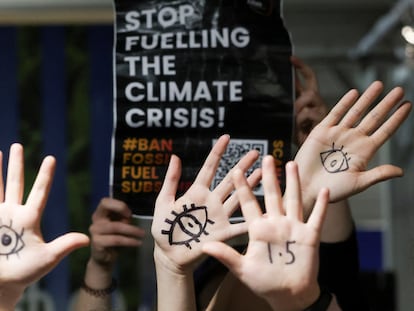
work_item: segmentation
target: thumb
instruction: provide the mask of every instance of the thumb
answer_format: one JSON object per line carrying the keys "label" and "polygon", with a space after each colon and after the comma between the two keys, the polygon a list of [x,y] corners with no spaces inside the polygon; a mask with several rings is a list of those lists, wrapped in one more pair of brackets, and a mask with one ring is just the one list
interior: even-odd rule
{"label": "thumb", "polygon": [[399,167],[388,164],[384,164],[386,165],[381,165],[371,169],[362,173],[360,179],[360,185],[361,191],[377,183],[388,180],[394,178],[403,176],[403,170]]}
{"label": "thumb", "polygon": [[78,248],[85,247],[89,245],[89,237],[86,235],[81,233],[71,232],[73,233],[68,233],[61,236],[48,243],[49,250],[57,262],[61,260],[70,253]]}

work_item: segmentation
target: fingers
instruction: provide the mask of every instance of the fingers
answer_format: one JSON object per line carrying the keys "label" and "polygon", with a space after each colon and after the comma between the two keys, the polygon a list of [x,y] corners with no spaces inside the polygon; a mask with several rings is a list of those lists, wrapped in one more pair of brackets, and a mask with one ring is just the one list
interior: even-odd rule
{"label": "fingers", "polygon": [[369,136],[373,132],[382,124],[384,120],[388,115],[391,110],[400,102],[404,95],[403,88],[397,87],[392,90],[371,110],[362,120],[358,126],[359,130]]}
{"label": "fingers", "polygon": [[27,199],[26,204],[28,206],[33,207],[41,211],[42,211],[46,204],[52,184],[56,165],[56,161],[54,157],[50,156],[44,157],[44,159],[40,167],[34,183]]}
{"label": "fingers", "polygon": [[[119,219],[130,219],[132,215],[132,211],[131,210],[126,203],[120,200],[115,199],[107,197],[101,200],[92,216],[92,221],[95,222],[101,219],[107,219],[109,215],[114,214],[111,218],[115,217]],[[118,217],[114,216],[118,215]]]}
{"label": "fingers", "polygon": [[232,191],[233,191],[234,187],[232,179],[232,175],[235,169],[241,169],[244,173],[256,162],[259,157],[259,152],[256,150],[251,150],[239,160],[239,162],[228,172],[224,178],[220,183],[214,190],[214,191],[221,199],[223,201],[227,198]]}
{"label": "fingers", "polygon": [[[239,206],[239,202],[238,200],[237,193],[235,193],[229,197],[224,203],[223,206],[224,208],[227,212],[228,217],[230,217],[235,211]],[[257,186],[260,182],[262,177],[262,170],[259,168],[254,170],[252,174],[247,178],[248,186],[252,189]]]}
{"label": "fingers", "polygon": [[231,271],[237,275],[238,270],[239,271],[242,264],[242,255],[235,250],[229,246],[221,242],[217,242],[209,242],[205,243],[202,247],[202,251],[206,254],[210,256],[214,257],[222,263]]}
{"label": "fingers", "polygon": [[381,165],[364,172],[363,171],[358,179],[358,184],[356,188],[362,191],[375,184],[379,182],[384,181],[389,179],[403,176],[403,170],[396,166],[387,164],[385,165]]}
{"label": "fingers", "polygon": [[400,126],[407,118],[412,108],[412,103],[406,102],[400,106],[390,117],[387,121],[382,124],[371,136],[376,144],[380,146],[392,136]]}
{"label": "fingers", "polygon": [[[411,104],[407,103],[402,105],[393,115],[394,118],[390,118],[382,125],[383,120],[387,117],[388,113],[400,102],[404,94],[403,89],[399,87],[394,88],[382,99],[378,105],[373,109],[361,120],[362,117],[366,111],[378,97],[383,90],[383,84],[379,81],[374,81],[359,98],[357,90],[352,90],[345,94],[338,103],[334,106],[325,119],[321,121],[321,124],[327,126],[339,125],[350,128],[357,124],[360,131],[368,135],[379,128],[387,133],[393,133],[407,116],[411,108]],[[386,135],[380,134],[381,138],[386,137],[384,141],[391,135]]]}
{"label": "fingers", "polygon": [[313,227],[313,228],[318,232],[319,236],[322,229],[322,226],[325,218],[328,206],[329,200],[329,192],[328,188],[324,188],[322,189],[321,189],[318,195],[315,205],[311,214],[309,218],[308,219],[307,224]]}
{"label": "fingers", "polygon": [[[300,93],[304,88],[316,91],[318,90],[318,85],[315,73],[314,72],[310,66],[309,66],[304,62],[302,60],[295,56],[291,56],[291,62],[295,68],[296,70],[296,75],[295,75],[297,82],[296,80],[297,89]],[[307,87],[303,87],[298,76],[298,73],[302,75],[305,81]]]}
{"label": "fingers", "polygon": [[229,135],[222,135],[217,141],[211,150],[198,174],[194,183],[198,183],[209,187],[216,173],[217,168],[229,142],[230,138]]}
{"label": "fingers", "polygon": [[359,122],[362,116],[372,103],[376,100],[383,90],[383,84],[379,81],[374,81],[365,91],[354,104],[345,115],[340,124],[340,125],[351,128],[358,122]]}
{"label": "fingers", "polygon": [[178,188],[179,181],[181,176],[181,163],[180,159],[176,156],[172,154],[170,161],[162,187],[157,197],[156,202],[156,206],[161,203],[162,204],[168,204],[174,202],[176,193]]}
{"label": "fingers", "polygon": [[298,220],[303,221],[303,211],[301,193],[300,183],[299,178],[298,167],[295,162],[290,161],[286,165],[286,190],[284,196],[284,200],[286,211],[286,216],[289,218]]}
{"label": "fingers", "polygon": [[276,216],[284,214],[282,200],[282,196],[277,177],[275,164],[273,156],[268,156],[264,157],[262,162],[263,180],[264,197],[266,212],[269,216]]}
{"label": "fingers", "polygon": [[94,245],[98,245],[105,248],[110,247],[134,247],[138,246],[142,244],[142,240],[145,235],[145,231],[139,227],[119,221],[100,221],[102,222],[97,222],[91,225],[89,229],[92,237],[92,241]]}
{"label": "fingers", "polygon": [[232,223],[226,230],[226,237],[222,240],[227,240],[237,236],[239,236],[246,233],[248,230],[248,226],[247,222],[243,221],[236,223]]}
{"label": "fingers", "polygon": [[[87,235],[79,233],[73,232],[72,233],[68,233],[61,236],[48,243],[47,242],[47,246],[52,258],[52,263],[55,265],[66,256],[73,251],[82,247],[86,247],[89,243],[89,239]],[[49,268],[53,268],[52,266]]]}
{"label": "fingers", "polygon": [[254,195],[249,186],[242,170],[236,169],[233,174],[233,181],[235,185],[237,193],[238,198],[241,206],[242,213],[247,223],[248,224],[255,219],[261,216],[262,214],[260,207]]}
{"label": "fingers", "polygon": [[345,94],[331,110],[326,117],[322,120],[320,124],[324,126],[333,126],[338,124],[343,117],[354,104],[358,97],[358,91],[353,89],[352,89]]}
{"label": "fingers", "polygon": [[98,236],[92,240],[93,246],[93,247],[97,249],[104,248],[116,248],[120,247],[131,248],[135,248],[141,246],[143,242],[142,241],[142,237],[120,234],[114,234],[112,235],[102,235]]}
{"label": "fingers", "polygon": [[22,145],[16,143],[11,145],[10,149],[8,165],[7,174],[5,194],[5,201],[10,203],[21,204],[23,196],[24,186],[24,168],[23,149]]}

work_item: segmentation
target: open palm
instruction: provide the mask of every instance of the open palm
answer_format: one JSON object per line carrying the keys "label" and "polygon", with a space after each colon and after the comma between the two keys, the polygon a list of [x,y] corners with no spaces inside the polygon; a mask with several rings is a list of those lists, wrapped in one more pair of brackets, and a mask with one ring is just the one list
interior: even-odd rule
{"label": "open palm", "polygon": [[312,131],[296,155],[295,160],[298,163],[304,199],[308,206],[314,201],[319,190],[323,187],[328,187],[330,191],[330,198],[332,202],[339,201],[364,190],[375,183],[403,175],[402,168],[387,164],[368,169],[368,165],[378,150],[393,134],[407,117],[411,109],[411,104],[407,102],[400,104],[404,94],[403,90],[398,87],[389,92],[380,102],[371,109],[370,107],[384,89],[381,82],[376,81],[370,85],[364,93],[359,97],[357,91],[351,90],[337,103],[329,113]]}
{"label": "open palm", "polygon": [[[193,268],[203,254],[201,248],[204,242],[214,240],[223,241],[245,232],[246,228],[244,223],[230,224],[229,219],[237,206],[237,201],[234,196],[228,198],[234,187],[231,180],[232,170],[227,175],[215,189],[210,190],[210,186],[214,177],[221,158],[226,149],[230,137],[224,134],[216,142],[192,185],[183,196],[177,199],[175,197],[181,172],[181,164],[178,157],[172,156],[163,186],[156,201],[152,228],[152,232],[155,242],[155,256],[165,264],[178,269]],[[258,157],[258,151],[250,151],[238,162],[237,167],[246,172]],[[256,184],[260,179],[260,171],[256,171],[250,177],[251,183]]]}
{"label": "open palm", "polygon": [[22,290],[31,283],[36,281],[55,267],[61,259],[75,249],[88,245],[89,240],[86,235],[78,233],[68,233],[48,243],[44,242],[40,228],[41,218],[51,186],[55,167],[55,159],[50,156],[45,158],[40,168],[37,176],[26,202],[22,205],[24,179],[23,148],[18,144],[13,144],[10,149],[6,186],[4,188],[2,174],[0,178],[0,283],[8,288],[17,292]]}
{"label": "open palm", "polygon": [[248,186],[242,173],[238,170],[234,175],[234,181],[244,217],[248,225],[249,241],[247,252],[243,256],[230,247],[222,243],[212,242],[205,245],[203,249],[206,253],[215,257],[226,265],[232,273],[258,295],[266,299],[275,310],[293,310],[303,309],[317,298],[319,294],[319,287],[317,283],[319,236],[328,201],[328,192],[325,188],[321,193],[311,217],[307,223],[303,223],[303,215],[300,194],[300,188],[296,163],[291,162],[286,165],[287,185],[283,203],[276,176],[273,157],[269,156],[263,159],[263,181],[265,197],[266,214],[262,214],[259,204]]}

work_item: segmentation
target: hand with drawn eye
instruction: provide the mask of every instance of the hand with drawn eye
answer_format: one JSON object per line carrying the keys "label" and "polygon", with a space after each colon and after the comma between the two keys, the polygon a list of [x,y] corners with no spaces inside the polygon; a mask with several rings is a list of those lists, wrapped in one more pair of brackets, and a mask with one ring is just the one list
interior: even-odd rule
{"label": "hand with drawn eye", "polygon": [[250,189],[242,172],[238,170],[234,172],[233,178],[243,214],[248,226],[249,242],[245,254],[241,254],[229,246],[221,242],[209,242],[204,244],[203,249],[205,253],[218,259],[243,283],[259,296],[265,299],[274,310],[303,310],[318,299],[320,292],[317,280],[319,261],[318,254],[320,233],[327,207],[329,194],[326,188],[321,190],[312,213],[308,221],[304,224],[299,177],[296,163],[288,162],[286,166],[286,190],[283,199],[277,178],[274,159],[270,156],[265,156],[262,164],[264,195],[266,214],[262,213],[258,202]]}
{"label": "hand with drawn eye", "polygon": [[313,69],[297,57],[293,56],[291,58],[291,62],[295,69],[295,82],[296,98],[294,103],[295,113],[295,130],[294,135],[295,143],[299,146],[301,146],[313,128],[325,117],[328,112],[328,108],[320,94],[317,79]]}
{"label": "hand with drawn eye", "polygon": [[[156,201],[152,228],[152,232],[155,242],[154,256],[158,262],[172,270],[179,272],[192,270],[202,255],[201,246],[207,241],[215,240],[223,241],[245,232],[246,228],[244,223],[231,224],[228,220],[238,206],[237,199],[233,196],[229,196],[234,188],[231,179],[232,169],[214,190],[210,190],[210,186],[216,173],[217,168],[229,142],[229,135],[223,135],[217,141],[210,152],[192,185],[183,196],[177,199],[175,197],[181,172],[181,165],[178,157],[172,156],[162,188]],[[259,155],[257,151],[250,151],[235,165],[245,173],[257,159]],[[260,181],[260,170],[250,174],[250,182],[253,186]]]}
{"label": "hand with drawn eye", "polygon": [[329,187],[331,203],[347,198],[352,195],[360,192],[372,185],[391,178],[402,176],[403,172],[401,168],[388,164],[381,165],[368,169],[368,164],[378,150],[395,132],[407,117],[411,109],[411,103],[405,101],[400,105],[404,95],[403,89],[399,87],[394,88],[372,108],[374,102],[383,90],[383,84],[377,80],[371,84],[360,97],[356,90],[348,91],[329,113],[312,131],[296,155],[295,160],[298,163],[306,212],[307,215],[321,187]]}
{"label": "hand with drawn eye", "polygon": [[[43,240],[40,228],[41,218],[52,183],[55,166],[55,159],[49,156],[44,159],[32,188],[24,205],[23,206],[24,180],[23,147],[19,144],[13,144],[10,149],[6,185],[4,186],[1,171],[0,174],[0,296],[8,299],[0,299],[0,310],[14,310],[14,306],[26,287],[39,279],[51,270],[67,255],[74,250],[88,245],[89,239],[86,235],[79,233],[67,233],[47,243]],[[2,164],[0,159],[0,169]]]}

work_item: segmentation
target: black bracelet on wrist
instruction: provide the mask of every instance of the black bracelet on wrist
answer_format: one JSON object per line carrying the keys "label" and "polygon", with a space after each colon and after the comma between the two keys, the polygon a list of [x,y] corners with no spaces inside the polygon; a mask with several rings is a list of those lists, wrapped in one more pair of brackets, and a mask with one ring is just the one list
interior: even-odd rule
{"label": "black bracelet on wrist", "polygon": [[328,308],[332,300],[332,294],[329,292],[325,290],[321,289],[320,295],[318,299],[310,306],[305,309],[304,311],[326,311]]}
{"label": "black bracelet on wrist", "polygon": [[111,283],[109,287],[104,289],[94,289],[90,287],[86,284],[84,280],[83,281],[81,287],[84,290],[89,294],[96,297],[104,297],[111,294],[117,288],[117,284],[116,279],[113,278]]}

